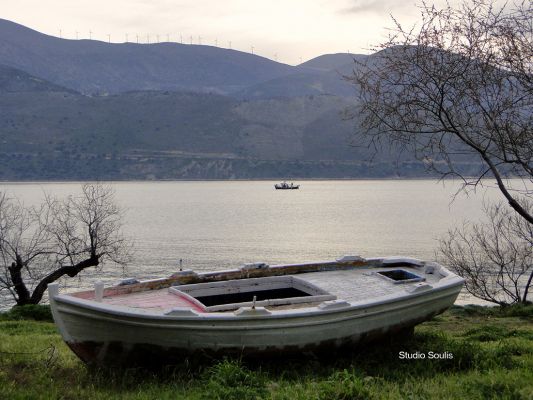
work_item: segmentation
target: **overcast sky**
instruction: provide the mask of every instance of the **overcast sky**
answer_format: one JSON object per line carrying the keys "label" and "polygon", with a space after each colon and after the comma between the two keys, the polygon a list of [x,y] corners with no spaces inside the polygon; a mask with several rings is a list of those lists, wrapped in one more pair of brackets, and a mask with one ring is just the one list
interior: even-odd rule
{"label": "overcast sky", "polygon": [[[383,41],[387,33],[386,28],[391,26],[391,14],[406,25],[414,23],[419,18],[418,0],[179,0],[23,0],[11,1],[3,0],[0,9],[0,18],[11,20],[50,35],[71,39],[88,38],[91,30],[93,39],[108,41],[108,33],[112,42],[125,42],[127,33],[129,41],[145,43],[149,38],[150,42],[167,40],[186,43],[203,44],[236,49],[253,53],[289,64],[297,64],[322,54],[342,52],[367,53],[370,47]],[[435,0],[442,5],[442,0]],[[458,1],[450,0],[452,4]]]}

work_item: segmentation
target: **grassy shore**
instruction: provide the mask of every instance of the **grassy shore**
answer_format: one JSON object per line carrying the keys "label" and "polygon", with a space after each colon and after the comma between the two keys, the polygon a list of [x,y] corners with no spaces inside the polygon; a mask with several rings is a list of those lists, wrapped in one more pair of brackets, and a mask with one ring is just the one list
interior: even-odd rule
{"label": "grassy shore", "polygon": [[[248,363],[237,360],[221,360],[200,364],[191,359],[159,371],[145,371],[137,369],[109,370],[87,369],[63,343],[57,332],[46,307],[21,308],[0,315],[0,399],[223,399],[306,399],[533,399],[533,306],[505,308],[455,307],[444,314],[417,327],[413,336],[408,338],[395,338],[324,358],[306,358]],[[400,351],[409,354],[426,354],[426,359],[400,359]],[[430,351],[448,358],[430,359]]]}

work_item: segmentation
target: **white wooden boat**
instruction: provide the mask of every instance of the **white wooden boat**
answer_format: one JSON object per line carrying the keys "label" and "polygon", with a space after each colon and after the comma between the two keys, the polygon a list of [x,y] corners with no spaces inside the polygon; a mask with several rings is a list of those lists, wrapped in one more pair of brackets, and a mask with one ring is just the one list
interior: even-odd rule
{"label": "white wooden boat", "polygon": [[105,288],[98,283],[93,290],[59,295],[57,284],[49,284],[49,296],[54,319],[64,340],[84,362],[99,364],[128,363],[167,363],[192,354],[232,354],[258,356],[270,354],[303,353],[314,350],[337,348],[408,329],[444,311],[454,303],[463,285],[463,279],[436,263],[398,257],[364,259],[357,256],[346,256],[336,261],[271,266],[261,263],[249,264],[237,269],[205,273],[181,270],[168,278],[141,282],[130,280],[116,286]]}

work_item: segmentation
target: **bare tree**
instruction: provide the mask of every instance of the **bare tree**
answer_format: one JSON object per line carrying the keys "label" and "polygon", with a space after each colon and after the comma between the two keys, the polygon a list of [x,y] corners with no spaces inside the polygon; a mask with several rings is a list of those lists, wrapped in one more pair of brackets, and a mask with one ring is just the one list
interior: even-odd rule
{"label": "bare tree", "polygon": [[[430,168],[445,176],[452,175],[458,176],[468,185],[477,185],[483,177],[494,177],[499,189],[511,207],[529,223],[533,223],[533,216],[523,204],[532,196],[531,185],[533,178],[533,52],[533,7],[528,0],[512,6],[495,7],[495,1],[483,0],[464,1],[459,8],[446,7],[441,10],[423,3],[421,9],[422,18],[418,28],[405,29],[397,22],[388,41],[378,47],[378,51],[363,64],[359,63],[349,79],[360,88],[360,102],[355,112],[362,117],[361,125],[363,136],[379,147],[384,140],[412,152]],[[461,167],[461,160],[478,161],[481,168],[474,177],[466,176]],[[526,184],[512,187],[509,177],[523,179]]]}
{"label": "bare tree", "polygon": [[16,199],[8,197],[5,193],[0,193],[0,291],[8,291],[12,296],[18,305],[31,304],[39,304],[48,285],[65,276],[74,277],[87,268],[100,266],[107,261],[122,264],[128,260],[130,247],[121,232],[121,212],[114,202],[114,194],[111,188],[98,184],[85,184],[82,188],[82,194],[77,197],[71,196],[64,200],[60,200],[47,196],[42,206],[28,208]]}
{"label": "bare tree", "polygon": [[[377,148],[386,143],[411,152],[429,168],[444,177],[455,176],[462,179],[464,188],[477,186],[485,178],[494,178],[510,209],[500,204],[487,207],[488,224],[465,224],[464,228],[452,231],[440,243],[447,263],[466,279],[466,288],[474,296],[500,304],[526,302],[532,279],[532,239],[533,209],[531,205],[533,194],[533,8],[531,1],[497,6],[494,0],[465,0],[457,9],[448,5],[441,10],[422,2],[420,24],[407,30],[397,20],[389,38],[365,63],[357,62],[353,76],[347,78],[359,88],[360,100],[352,115],[361,118],[361,137]],[[465,172],[464,163],[480,165],[477,173]]]}
{"label": "bare tree", "polygon": [[[485,205],[485,210],[489,218],[484,224],[467,224],[460,229],[451,230],[445,239],[441,240],[441,251],[445,258],[448,265],[461,275],[465,279],[467,291],[481,299],[502,305],[527,302],[529,289],[533,278],[533,226],[503,204]],[[528,210],[533,209],[528,203]]]}

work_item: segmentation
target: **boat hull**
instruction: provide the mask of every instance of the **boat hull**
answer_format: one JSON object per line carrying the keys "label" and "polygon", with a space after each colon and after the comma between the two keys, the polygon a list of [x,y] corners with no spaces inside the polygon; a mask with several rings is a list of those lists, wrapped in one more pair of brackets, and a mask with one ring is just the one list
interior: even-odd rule
{"label": "boat hull", "polygon": [[207,314],[188,317],[168,317],[118,311],[64,296],[57,296],[51,300],[54,317],[67,344],[85,363],[101,365],[124,364],[137,364],[142,365],[175,363],[188,356],[206,355],[210,356],[235,355],[248,357],[269,356],[318,352],[378,339],[391,334],[408,329],[444,311],[454,303],[462,286],[460,280],[438,289],[399,298],[392,298],[369,304],[353,304],[341,309],[310,313],[290,313],[277,315],[240,317]]}

